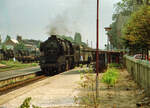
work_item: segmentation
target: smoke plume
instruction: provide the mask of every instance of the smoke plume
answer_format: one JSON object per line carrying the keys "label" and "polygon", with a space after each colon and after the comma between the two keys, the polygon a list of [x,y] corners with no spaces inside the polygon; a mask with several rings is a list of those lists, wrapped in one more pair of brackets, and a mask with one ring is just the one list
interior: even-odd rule
{"label": "smoke plume", "polygon": [[60,14],[55,17],[51,22],[48,27],[49,29],[48,31],[49,35],[55,34],[64,35],[74,35],[75,32],[80,32],[82,35],[82,30],[85,29],[80,27],[86,26],[87,22],[86,22],[85,23],[85,18],[86,20],[90,17],[89,14],[90,16],[89,8],[91,7],[92,1],[93,0],[74,0],[74,3],[73,4],[69,4],[69,5],[65,11],[64,11]]}

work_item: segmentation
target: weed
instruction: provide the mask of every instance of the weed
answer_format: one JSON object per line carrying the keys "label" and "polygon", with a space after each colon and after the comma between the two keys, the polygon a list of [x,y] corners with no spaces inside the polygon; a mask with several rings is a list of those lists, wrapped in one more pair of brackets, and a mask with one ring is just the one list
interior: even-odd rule
{"label": "weed", "polygon": [[19,108],[30,108],[30,105],[31,97],[27,97],[29,98],[26,98]]}
{"label": "weed", "polygon": [[83,66],[83,64],[78,64],[80,65],[78,66],[82,68]]}
{"label": "weed", "polygon": [[118,69],[114,68],[108,68],[106,72],[103,74],[102,78],[102,82],[106,83],[108,85],[108,89],[110,86],[114,86],[118,78],[119,74]]}
{"label": "weed", "polygon": [[[17,108],[30,108],[31,104],[31,97],[29,97],[25,99],[23,103],[22,103],[20,107]],[[33,106],[32,104],[32,108],[42,108],[34,105]]]}
{"label": "weed", "polygon": [[120,64],[115,63],[111,63],[107,66],[110,68],[114,68],[113,67],[117,68],[121,68],[123,66]]}
{"label": "weed", "polygon": [[74,99],[75,103],[85,106],[85,108],[90,107],[94,108],[98,108],[98,107],[100,103],[100,98],[98,97],[97,99],[96,92],[96,88],[95,90],[96,86],[96,81],[95,76],[96,75],[92,74],[92,69],[90,69],[88,70],[83,73],[81,73],[80,77],[81,81],[79,83],[81,90],[82,88],[84,92],[81,92],[80,96],[76,97],[74,97]]}

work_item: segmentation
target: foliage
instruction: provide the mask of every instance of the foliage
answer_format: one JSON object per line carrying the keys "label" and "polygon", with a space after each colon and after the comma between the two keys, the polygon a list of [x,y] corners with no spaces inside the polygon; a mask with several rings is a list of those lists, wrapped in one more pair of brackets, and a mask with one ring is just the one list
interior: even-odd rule
{"label": "foliage", "polygon": [[78,66],[82,68],[83,66],[83,64],[78,64],[80,65]]}
{"label": "foliage", "polygon": [[[30,108],[31,104],[31,97],[26,98],[23,103],[24,104],[20,104],[22,105],[18,108]],[[32,105],[32,108],[42,108],[34,105]]]}
{"label": "foliage", "polygon": [[113,18],[116,18],[117,14],[121,14],[125,16],[129,16],[130,15],[135,11],[137,11],[140,7],[141,6],[145,5],[149,5],[150,0],[121,0],[121,1],[115,4],[115,15],[114,13]]}
{"label": "foliage", "polygon": [[12,38],[8,35],[7,34],[5,41],[5,42],[11,39]]}
{"label": "foliage", "polygon": [[126,23],[127,17],[128,15],[129,17],[133,10],[133,0],[122,0],[120,1],[114,5],[115,7],[115,11],[112,18],[113,19],[113,23],[109,25],[111,26],[109,27],[113,28],[109,31],[108,31],[107,35],[108,34],[111,45],[113,45],[113,47],[118,49],[123,48],[121,37],[122,31],[121,33],[122,26]]}
{"label": "foliage", "polygon": [[3,42],[2,47],[2,49],[5,50],[8,48],[6,46]]}
{"label": "foliage", "polygon": [[136,49],[141,48],[145,48],[150,46],[150,25],[149,27],[150,23],[150,6],[143,6],[141,9],[136,12],[134,12],[128,22],[124,27],[123,31],[123,35],[124,43],[126,46],[127,47]]}
{"label": "foliage", "polygon": [[41,44],[40,40],[37,44],[37,48],[40,48],[40,42]]}
{"label": "foliage", "polygon": [[125,25],[128,20],[129,17],[130,19],[130,16],[133,12],[138,10],[144,3],[144,1],[146,5],[147,4],[146,1],[147,0],[143,1],[145,0],[123,0],[119,1],[119,2],[115,4],[115,11],[112,18],[114,22],[109,26],[113,29],[112,30],[108,32],[108,35],[110,40],[111,46],[112,44],[114,48],[124,48],[124,46],[123,42],[121,38],[122,34],[122,29],[124,25]]}
{"label": "foliage", "polygon": [[20,43],[15,45],[14,49],[17,51],[18,50],[25,50],[26,49],[24,44],[25,43],[21,42]]}
{"label": "foliage", "polygon": [[115,63],[111,63],[107,66],[110,68],[114,68],[113,67],[117,68],[121,68],[123,66],[120,64]]}
{"label": "foliage", "polygon": [[[132,13],[133,9],[133,2],[134,4],[133,0],[123,0],[121,1],[116,4],[115,5],[115,10],[117,14],[120,13],[120,14],[125,15],[130,15]],[[115,16],[116,14],[114,14],[114,18]]]}
{"label": "foliage", "polygon": [[80,33],[75,33],[74,40],[76,43],[81,44],[82,41],[81,38],[82,37]]}
{"label": "foliage", "polygon": [[117,35],[117,22],[113,22],[110,26],[112,28],[109,32],[108,30],[107,36],[108,34],[110,41],[110,43],[114,46],[112,47],[119,48],[120,45],[118,44],[120,44],[119,39],[119,37]]}
{"label": "foliage", "polygon": [[119,74],[118,70],[115,68],[108,68],[106,72],[103,74],[102,78],[102,82],[106,83],[108,85],[108,89],[110,86],[114,86],[118,78]]}
{"label": "foliage", "polygon": [[27,98],[26,98],[19,108],[30,108],[30,105],[31,97]]}
{"label": "foliage", "polygon": [[96,91],[95,86],[96,88],[96,81],[94,73],[93,75],[92,72],[93,69],[90,69],[84,73],[82,73],[80,77],[81,81],[80,80],[79,84],[81,88],[81,90],[82,88],[84,92],[81,92],[80,96],[74,98],[74,100],[77,104],[84,105],[86,107],[98,108],[98,107],[100,103],[100,98],[98,97],[96,97]]}

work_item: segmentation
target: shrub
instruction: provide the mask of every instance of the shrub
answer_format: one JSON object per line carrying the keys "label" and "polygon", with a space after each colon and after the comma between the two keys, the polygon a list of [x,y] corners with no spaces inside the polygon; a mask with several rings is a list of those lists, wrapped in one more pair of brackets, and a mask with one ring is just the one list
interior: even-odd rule
{"label": "shrub", "polygon": [[83,64],[79,64],[79,65],[82,69],[83,65]]}
{"label": "shrub", "polygon": [[111,63],[107,66],[110,68],[114,68],[113,67],[117,68],[121,68],[123,66],[120,64],[115,63]]}
{"label": "shrub", "polygon": [[103,74],[102,78],[102,82],[106,83],[108,85],[108,89],[110,86],[114,86],[118,78],[119,74],[117,69],[115,68],[108,68],[106,72]]}

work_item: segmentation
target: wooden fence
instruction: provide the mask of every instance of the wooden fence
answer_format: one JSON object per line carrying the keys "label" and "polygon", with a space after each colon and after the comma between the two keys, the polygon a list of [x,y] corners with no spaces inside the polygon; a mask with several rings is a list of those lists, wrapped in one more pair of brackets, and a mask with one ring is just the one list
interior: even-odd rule
{"label": "wooden fence", "polygon": [[124,65],[126,66],[127,70],[132,76],[135,81],[143,88],[144,88],[149,95],[150,95],[150,63],[149,61],[141,60],[134,59],[133,57],[125,56],[124,57]]}

